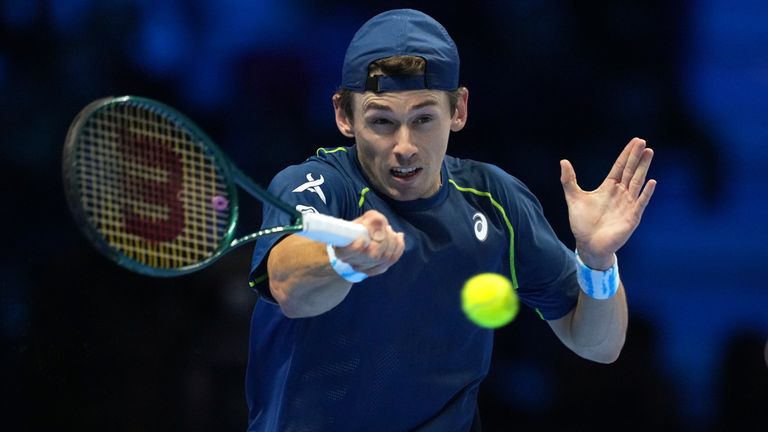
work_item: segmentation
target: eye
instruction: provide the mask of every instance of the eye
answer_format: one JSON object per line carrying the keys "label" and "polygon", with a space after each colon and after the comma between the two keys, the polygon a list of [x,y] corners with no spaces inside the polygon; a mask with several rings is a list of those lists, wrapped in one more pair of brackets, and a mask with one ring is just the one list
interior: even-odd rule
{"label": "eye", "polygon": [[433,117],[430,115],[422,115],[418,117],[417,117],[414,122],[417,124],[425,124],[430,122],[433,121]]}
{"label": "eye", "polygon": [[370,124],[376,126],[382,126],[389,125],[393,124],[393,122],[386,118],[381,117],[377,118],[374,118],[370,120]]}
{"label": "eye", "polygon": [[395,122],[391,119],[387,117],[372,117],[366,120],[366,122],[371,129],[377,133],[383,134],[387,134],[392,132],[397,126]]}

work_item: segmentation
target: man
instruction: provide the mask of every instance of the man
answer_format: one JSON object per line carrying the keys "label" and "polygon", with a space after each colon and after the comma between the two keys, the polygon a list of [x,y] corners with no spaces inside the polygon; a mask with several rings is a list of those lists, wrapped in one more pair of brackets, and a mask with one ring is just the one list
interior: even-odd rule
{"label": "man", "polygon": [[[459,56],[453,41],[443,27],[427,15],[413,10],[394,10],[377,15],[362,26],[349,45],[343,65],[341,89],[332,98],[339,132],[355,141],[354,146],[321,150],[302,164],[285,168],[271,183],[270,190],[303,211],[319,212],[358,222],[367,228],[372,241],[357,240],[346,247],[332,247],[295,235],[259,240],[255,248],[251,283],[260,295],[253,317],[247,391],[250,413],[249,430],[465,431],[479,428],[476,406],[478,387],[489,369],[493,332],[471,324],[461,313],[459,292],[465,279],[482,272],[497,272],[510,278],[522,302],[537,310],[564,344],[584,358],[607,363],[617,359],[625,338],[627,314],[623,285],[619,281],[615,254],[635,229],[656,185],[645,179],[653,154],[642,139],[633,139],[622,152],[603,184],[592,193],[579,189],[571,163],[561,160],[561,176],[579,259],[559,241],[544,218],[538,201],[522,183],[495,166],[446,156],[449,135],[466,126],[469,91],[458,84]],[[288,222],[278,212],[265,207],[265,226]]]}

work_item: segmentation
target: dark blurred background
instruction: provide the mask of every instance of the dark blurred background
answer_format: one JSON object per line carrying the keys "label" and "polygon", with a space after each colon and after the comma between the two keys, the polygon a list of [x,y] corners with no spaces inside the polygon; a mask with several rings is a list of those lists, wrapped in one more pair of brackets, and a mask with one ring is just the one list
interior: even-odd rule
{"label": "dark blurred background", "polygon": [[243,376],[247,353],[249,316],[255,299],[246,284],[250,247],[233,254],[200,273],[173,279],[153,279],[124,272],[91,249],[68,215],[60,178],[61,148],[69,122],[88,101],[108,95],[136,94],[162,100],[192,117],[252,178],[265,185],[282,166],[300,162],[318,147],[350,144],[335,129],[330,98],[338,83],[344,50],[354,31],[368,18],[385,9],[405,6],[419,8],[441,21],[455,38],[462,56],[462,82],[471,89],[469,127],[452,137],[449,154],[496,163],[525,182],[540,198],[551,223],[566,244],[573,246],[559,182],[559,158],[572,159],[583,188],[596,188],[624,144],[634,136],[643,136],[656,151],[652,174],[660,183],[639,229],[619,254],[631,313],[628,340],[621,358],[610,366],[588,363],[562,348],[545,324],[526,309],[514,323],[498,331],[493,368],[481,394],[481,412],[486,430],[750,430],[764,430],[768,416],[768,372],[762,355],[768,334],[768,228],[768,3],[754,0],[576,2],[560,0],[513,1],[175,0],[4,0],[0,2],[0,119],[2,191],[9,196],[0,217],[6,227],[0,264],[0,387],[3,393],[1,430],[236,431],[246,428]]}

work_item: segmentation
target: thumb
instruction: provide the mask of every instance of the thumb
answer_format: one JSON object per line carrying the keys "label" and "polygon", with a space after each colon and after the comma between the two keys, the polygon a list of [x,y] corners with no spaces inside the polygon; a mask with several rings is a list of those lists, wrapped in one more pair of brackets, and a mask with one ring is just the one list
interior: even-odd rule
{"label": "thumb", "polygon": [[567,196],[574,193],[578,192],[580,189],[577,182],[575,173],[574,169],[572,165],[569,161],[564,159],[560,161],[561,173],[560,180],[564,191]]}
{"label": "thumb", "polygon": [[360,222],[368,229],[371,240],[376,241],[381,241],[385,238],[387,233],[386,230],[389,226],[388,222],[385,216],[377,211],[373,210],[369,210],[359,218]]}

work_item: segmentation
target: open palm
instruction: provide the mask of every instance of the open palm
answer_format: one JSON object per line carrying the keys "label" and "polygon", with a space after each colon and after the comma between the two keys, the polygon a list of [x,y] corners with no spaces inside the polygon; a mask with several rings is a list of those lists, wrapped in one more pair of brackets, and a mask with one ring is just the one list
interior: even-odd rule
{"label": "open palm", "polygon": [[653,150],[646,147],[646,141],[635,137],[626,146],[614,164],[609,174],[599,187],[593,191],[584,191],[578,186],[574,169],[568,160],[561,160],[561,180],[567,204],[571,229],[575,238],[577,248],[585,263],[594,269],[610,267],[615,252],[625,244],[640,222],[643,213],[655,189],[656,180],[645,181],[653,155]]}

